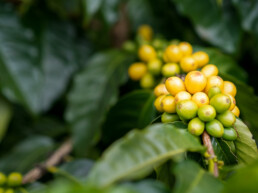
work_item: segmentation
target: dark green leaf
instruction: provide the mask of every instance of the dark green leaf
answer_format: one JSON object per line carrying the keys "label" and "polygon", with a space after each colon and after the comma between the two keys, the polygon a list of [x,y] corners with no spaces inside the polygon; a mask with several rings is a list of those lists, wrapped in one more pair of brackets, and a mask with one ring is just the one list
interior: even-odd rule
{"label": "dark green leaf", "polygon": [[76,76],[71,90],[68,97],[68,107],[66,111],[66,119],[71,125],[73,134],[73,138],[77,152],[84,155],[91,144],[92,146],[93,139],[96,133],[98,132],[101,125],[104,120],[104,117],[109,108],[116,102],[118,94],[118,89],[121,84],[124,83],[127,77],[127,71],[128,63],[130,63],[131,57],[124,53],[119,51],[112,50],[110,51],[94,55],[92,59],[88,63],[87,67]]}
{"label": "dark green leaf", "polygon": [[238,135],[238,138],[233,142],[235,142],[236,150],[236,154],[238,158],[240,164],[243,163],[243,164],[247,164],[252,162],[258,158],[258,155],[257,146],[250,131],[246,125],[241,121],[237,119],[235,124],[234,126],[237,131]]}
{"label": "dark green leaf", "polygon": [[225,140],[213,137],[212,138],[212,143],[214,150],[216,157],[217,155],[218,160],[222,160],[227,165],[236,164],[237,162],[237,156],[234,154],[230,143],[233,143],[233,145],[235,144],[231,141],[225,141]]}
{"label": "dark green leaf", "polygon": [[9,125],[10,120],[12,115],[12,110],[10,104],[5,101],[4,99],[0,98],[0,144],[2,140],[2,139],[4,136],[7,129]]}
{"label": "dark green leaf", "polygon": [[[61,22],[49,21],[46,22],[42,21],[35,23],[38,27],[39,33],[27,27],[23,26],[17,15],[11,10],[10,6],[1,4],[0,7],[0,63],[0,81],[2,93],[10,100],[22,104],[33,113],[37,113],[48,110],[51,105],[64,90],[72,72],[76,69],[75,56],[73,51],[74,39],[74,32],[70,25]],[[34,19],[33,15],[28,19]],[[34,24],[32,20],[30,22]]]}
{"label": "dark green leaf", "polygon": [[204,170],[196,163],[192,161],[188,160],[181,163],[180,163],[175,167],[174,172],[176,176],[176,181],[175,188],[173,192],[174,193],[220,193],[223,187],[223,186],[222,182],[217,179],[209,173]]}
{"label": "dark green leaf", "polygon": [[142,90],[138,90],[128,94],[121,98],[118,102],[109,112],[107,116],[107,120],[103,126],[103,141],[108,144],[123,136],[125,134],[132,129],[136,128],[141,129],[147,126],[155,117],[156,111],[154,105],[153,105],[155,97],[151,91]]}
{"label": "dark green leaf", "polygon": [[1,159],[0,166],[0,171],[2,171],[8,173],[15,171],[16,172],[20,172],[24,173],[28,171],[30,169],[36,164],[40,162],[45,159],[48,153],[53,149],[54,145],[54,144],[51,138],[40,136],[33,136],[29,138],[16,145],[7,155],[2,157]]}
{"label": "dark green leaf", "polygon": [[195,29],[201,38],[224,50],[228,52],[235,52],[239,46],[240,41],[241,37],[241,29],[237,21],[236,16],[232,11],[227,9],[225,11],[222,6],[218,5],[216,1],[214,0],[205,1],[201,0],[195,0],[194,2],[190,0],[173,0],[176,4],[180,12],[191,20],[195,27]]}
{"label": "dark green leaf", "polygon": [[102,3],[101,7],[101,11],[103,15],[103,19],[110,25],[114,24],[118,19],[119,17],[119,3],[121,3],[121,1],[119,0],[106,0]]}
{"label": "dark green leaf", "polygon": [[167,185],[167,187],[173,188],[172,187],[174,186],[175,182],[175,176],[171,174],[171,168],[173,167],[171,167],[173,163],[170,161],[168,161],[162,165],[154,170],[156,170],[157,179]]}
{"label": "dark green leaf", "polygon": [[153,167],[158,165],[173,157],[188,151],[198,151],[196,152],[204,151],[204,148],[195,137],[185,130],[178,129],[174,124],[155,124],[141,131],[137,130],[132,131],[116,142],[108,149],[104,153],[103,157],[96,163],[89,175],[89,181],[99,186],[107,186],[117,181],[125,179],[131,179],[142,178],[152,171]]}
{"label": "dark green leaf", "polygon": [[84,22],[87,23],[90,21],[90,20],[99,9],[101,5],[102,1],[103,0],[82,0],[83,4],[84,16]]}

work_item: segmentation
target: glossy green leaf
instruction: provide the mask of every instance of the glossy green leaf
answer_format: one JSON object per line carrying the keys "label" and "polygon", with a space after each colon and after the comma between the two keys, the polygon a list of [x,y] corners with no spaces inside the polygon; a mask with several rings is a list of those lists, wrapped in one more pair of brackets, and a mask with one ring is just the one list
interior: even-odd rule
{"label": "glossy green leaf", "polygon": [[229,143],[231,143],[235,144],[231,141],[226,141],[222,139],[218,138],[212,137],[211,141],[212,141],[213,148],[216,156],[217,156],[218,160],[222,160],[227,165],[236,164],[237,162],[237,157],[233,151],[231,147],[232,144]]}
{"label": "glossy green leaf", "polygon": [[258,161],[256,161],[256,162],[250,165],[247,165],[247,166],[236,170],[234,174],[228,179],[223,190],[223,193],[233,193],[231,192],[238,193],[257,193],[258,189],[258,185],[257,187],[258,181]]}
{"label": "glossy green leaf", "polygon": [[106,121],[103,126],[103,141],[108,144],[116,140],[124,135],[132,129],[136,128],[141,129],[145,127],[150,124],[153,119],[155,118],[156,112],[154,105],[155,95],[154,97],[153,92],[144,90],[137,90],[139,91],[134,91],[126,95],[120,99],[114,107],[112,107],[107,116]]}
{"label": "glossy green leaf", "polygon": [[[32,23],[31,26],[24,26],[9,4],[6,5],[1,3],[0,8],[0,65],[0,80],[1,92],[11,101],[22,104],[30,111],[34,113],[37,113],[48,110],[52,104],[63,92],[72,73],[76,69],[75,56],[73,48],[74,42],[74,32],[72,27],[65,23],[53,21],[44,22],[45,20],[38,21],[33,15],[29,17],[27,23]],[[39,31],[34,31],[32,24],[37,25]]]}
{"label": "glossy green leaf", "polygon": [[12,115],[12,110],[10,104],[5,101],[4,99],[0,98],[0,144],[2,140],[2,139],[4,136],[7,129],[9,125],[10,120]]}
{"label": "glossy green leaf", "polygon": [[87,23],[90,21],[90,20],[99,9],[101,6],[102,0],[82,0],[84,15],[84,22]]}
{"label": "glossy green leaf", "polygon": [[31,169],[36,164],[47,158],[48,153],[49,153],[53,150],[54,146],[53,140],[47,137],[41,136],[30,136],[32,137],[26,139],[20,143],[19,143],[9,152],[5,156],[1,157],[0,166],[0,171],[7,173],[13,172],[14,171],[24,173]]}
{"label": "glossy green leaf", "polygon": [[108,149],[104,153],[103,157],[96,163],[89,175],[89,181],[100,186],[107,186],[117,181],[127,179],[137,179],[145,176],[152,171],[153,167],[159,165],[172,157],[183,153],[187,151],[202,151],[205,149],[194,136],[191,135],[188,131],[179,129],[173,124],[154,124],[141,131],[137,130],[132,131],[116,142]]}
{"label": "glossy green leaf", "polygon": [[207,41],[216,46],[230,53],[234,52],[238,49],[241,38],[241,29],[239,24],[236,18],[236,14],[229,9],[229,10],[220,5],[214,0],[210,1],[196,0],[194,2],[190,0],[173,0],[175,3],[178,9],[182,14],[190,19],[194,25],[195,29],[199,35],[203,40]]}
{"label": "glossy green leaf", "polygon": [[236,148],[236,154],[238,158],[240,164],[247,164],[252,162],[258,158],[258,154],[257,147],[255,140],[253,138],[252,134],[248,128],[243,122],[238,119],[237,119],[235,124],[234,127],[237,131],[238,135],[238,138],[234,141]]}
{"label": "glossy green leaf", "polygon": [[101,11],[103,15],[103,19],[105,20],[107,24],[111,25],[115,23],[118,20],[119,16],[119,6],[121,2],[120,0],[106,0],[102,3],[101,7]]}
{"label": "glossy green leaf", "polygon": [[112,50],[111,51],[100,53],[93,56],[84,70],[75,76],[74,82],[72,88],[69,93],[68,100],[68,107],[66,110],[66,119],[71,125],[76,151],[80,154],[85,154],[90,145],[92,145],[94,136],[98,132],[108,110],[116,102],[120,85],[125,82],[127,75],[127,68],[132,58],[123,52]]}
{"label": "glossy green leaf", "polygon": [[203,169],[196,163],[192,161],[188,160],[178,164],[174,169],[174,172],[176,176],[176,182],[173,193],[220,193],[222,190],[223,186],[222,182],[217,179],[209,173]]}

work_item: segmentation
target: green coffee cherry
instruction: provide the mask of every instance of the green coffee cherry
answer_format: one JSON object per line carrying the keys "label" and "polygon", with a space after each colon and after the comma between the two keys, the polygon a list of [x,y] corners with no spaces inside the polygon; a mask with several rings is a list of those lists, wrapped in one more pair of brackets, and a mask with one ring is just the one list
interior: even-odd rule
{"label": "green coffee cherry", "polygon": [[136,45],[133,41],[127,41],[123,44],[122,48],[126,51],[131,52],[135,52],[137,50]]}
{"label": "green coffee cherry", "polygon": [[231,100],[230,99],[227,95],[223,94],[218,94],[214,96],[213,96],[210,101],[210,105],[212,105],[215,109],[217,113],[222,113],[229,109],[231,104]]}
{"label": "green coffee cherry", "polygon": [[222,123],[224,127],[229,127],[233,126],[236,120],[236,119],[235,115],[230,111],[228,110],[226,111],[221,114],[217,115],[217,119]]}
{"label": "green coffee cherry", "polygon": [[9,188],[5,190],[4,193],[14,193],[14,190],[10,188]]}
{"label": "green coffee cherry", "polygon": [[10,174],[9,173],[7,180],[7,182],[8,186],[13,187],[15,187],[21,185],[22,181],[22,175],[20,173],[14,172]]}
{"label": "green coffee cherry", "polygon": [[148,69],[149,72],[154,75],[159,75],[161,71],[162,63],[159,59],[156,59],[149,61],[147,65]]}
{"label": "green coffee cherry", "polygon": [[236,140],[237,138],[237,133],[234,128],[230,127],[231,128],[224,128],[223,140],[224,139],[230,141]]}
{"label": "green coffee cherry", "polygon": [[216,115],[216,111],[213,106],[209,105],[205,105],[201,106],[198,110],[198,117],[203,121],[208,122],[213,120],[214,118],[215,120]]}
{"label": "green coffee cherry", "polygon": [[152,42],[152,46],[156,49],[163,49],[166,45],[166,41],[160,38],[155,38]]}
{"label": "green coffee cherry", "polygon": [[7,180],[5,174],[4,174],[0,172],[0,186],[6,185],[5,184]]}
{"label": "green coffee cherry", "polygon": [[205,126],[204,122],[202,122],[199,118],[195,118],[191,120],[188,125],[188,131],[192,134],[198,136],[202,134],[205,128]]}
{"label": "green coffee cherry", "polygon": [[180,68],[178,64],[174,63],[169,63],[165,64],[162,68],[162,75],[166,77],[168,77],[175,76],[175,75],[180,73]]}
{"label": "green coffee cherry", "polygon": [[178,121],[180,120],[178,115],[176,114],[171,114],[164,112],[161,117],[161,118],[162,123],[167,123],[171,122]]}
{"label": "green coffee cherry", "polygon": [[140,83],[141,87],[146,89],[154,87],[155,83],[154,77],[150,74],[148,73],[146,74],[141,78]]}
{"label": "green coffee cherry", "polygon": [[224,128],[223,125],[217,120],[215,119],[207,123],[206,124],[206,130],[208,133],[209,134],[214,137],[218,137],[216,138],[222,137],[224,132]]}
{"label": "green coffee cherry", "polygon": [[220,93],[221,93],[221,91],[219,87],[215,86],[211,88],[210,88],[208,92],[208,96],[210,99],[214,96]]}
{"label": "green coffee cherry", "polygon": [[176,111],[179,116],[180,117],[186,120],[194,119],[193,118],[197,116],[198,107],[196,103],[195,103],[191,100],[185,100],[178,102],[176,106]]}

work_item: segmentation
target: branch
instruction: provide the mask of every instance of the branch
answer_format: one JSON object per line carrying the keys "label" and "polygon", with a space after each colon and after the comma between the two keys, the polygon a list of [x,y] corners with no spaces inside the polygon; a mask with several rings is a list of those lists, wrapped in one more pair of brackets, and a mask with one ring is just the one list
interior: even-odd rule
{"label": "branch", "polygon": [[44,162],[44,163],[37,166],[28,172],[23,178],[23,184],[31,183],[39,179],[43,176],[47,169],[48,168],[56,165],[60,163],[65,156],[69,154],[72,150],[72,141],[69,139],[63,143],[49,158],[49,159]]}
{"label": "branch", "polygon": [[218,163],[213,159],[216,159],[216,155],[215,155],[211,141],[209,134],[205,131],[204,131],[202,135],[203,144],[207,147],[207,151],[210,156],[208,159],[209,161],[209,171],[210,171],[215,175],[213,176],[217,177],[219,176]]}

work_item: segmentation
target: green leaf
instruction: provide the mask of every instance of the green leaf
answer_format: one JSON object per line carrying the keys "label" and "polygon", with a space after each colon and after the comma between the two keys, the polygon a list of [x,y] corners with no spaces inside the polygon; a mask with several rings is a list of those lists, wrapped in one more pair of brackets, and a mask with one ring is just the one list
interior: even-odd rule
{"label": "green leaf", "polygon": [[4,136],[9,125],[10,120],[12,115],[12,110],[10,104],[5,101],[4,99],[0,98],[0,144],[2,140],[2,139]]}
{"label": "green leaf", "polygon": [[[52,104],[63,92],[66,89],[67,83],[71,75],[77,67],[75,61],[76,61],[73,47],[75,34],[72,27],[68,23],[57,22],[54,20],[49,21],[41,20],[41,18],[34,18],[34,15],[29,16],[26,21],[28,25],[25,27],[9,5],[1,4],[0,7],[0,64],[0,79],[1,91],[8,99],[14,102],[19,103],[26,107],[30,112],[37,113],[48,110]],[[36,25],[37,31],[32,30]]]}
{"label": "green leaf", "polygon": [[236,164],[237,162],[237,157],[234,153],[231,147],[232,144],[229,143],[233,143],[233,145],[235,144],[231,141],[225,141],[225,140],[213,137],[211,139],[214,151],[216,156],[217,156],[218,160],[220,160],[224,161],[225,164],[228,165]]}
{"label": "green leaf", "polygon": [[237,131],[238,135],[238,138],[234,141],[236,148],[236,154],[238,158],[240,164],[247,164],[252,162],[258,158],[258,155],[257,146],[253,138],[251,137],[253,137],[247,126],[241,121],[237,119],[235,124],[234,127]]}
{"label": "green leaf", "polygon": [[155,169],[157,177],[157,181],[158,180],[164,183],[167,187],[172,188],[174,186],[175,182],[175,176],[173,175],[171,175],[171,171],[172,165],[173,164],[171,160],[168,161],[159,167]]}
{"label": "green leaf", "polygon": [[0,167],[0,171],[2,171],[6,173],[9,173],[14,171],[24,173],[31,169],[34,165],[40,162],[45,159],[48,153],[53,150],[54,144],[51,138],[40,136],[30,136],[32,137],[26,139],[20,143],[19,143],[9,152],[5,156],[1,157]]}
{"label": "green leaf", "polygon": [[101,11],[103,15],[103,19],[105,20],[107,24],[111,25],[115,23],[118,20],[119,16],[119,3],[121,3],[121,1],[119,0],[106,0],[102,3],[101,7]]}
{"label": "green leaf", "polygon": [[258,175],[258,162],[256,159],[256,162],[250,165],[248,165],[245,167],[239,169],[229,178],[225,184],[223,191],[223,193],[233,193],[231,192],[238,193],[245,193],[243,192],[250,193],[257,193]]}
{"label": "green leaf", "polygon": [[82,0],[83,5],[84,17],[84,22],[87,24],[94,15],[100,8],[102,3],[102,0]]}
{"label": "green leaf", "polygon": [[178,164],[174,169],[174,172],[176,176],[176,182],[175,187],[173,193],[208,193],[206,192],[213,193],[220,193],[223,187],[223,186],[222,182],[217,179],[209,173],[204,170],[196,163],[192,161],[188,160]]}
{"label": "green leaf", "polygon": [[233,53],[238,49],[241,38],[241,29],[236,18],[236,16],[231,10],[217,4],[216,1],[211,1],[195,0],[194,3],[190,0],[173,0],[175,3],[178,9],[182,14],[190,19],[195,27],[195,29],[201,38],[222,49],[228,52]]}
{"label": "green leaf", "polygon": [[111,51],[100,53],[93,56],[84,70],[75,76],[74,82],[72,88],[69,93],[68,100],[68,106],[66,110],[66,119],[71,125],[76,151],[80,154],[85,154],[90,145],[92,145],[94,136],[98,131],[104,120],[105,115],[109,108],[116,102],[118,94],[118,89],[121,84],[124,83],[127,77],[127,68],[132,58],[123,52],[112,50]]}
{"label": "green leaf", "polygon": [[107,116],[106,121],[103,126],[103,138],[102,138],[105,143],[109,144],[114,141],[126,134],[129,130],[136,128],[141,129],[145,127],[150,124],[153,119],[155,118],[156,112],[155,108],[153,104],[155,99],[153,92],[144,90],[138,90],[130,93],[121,98],[114,107],[112,107]]}
{"label": "green leaf", "polygon": [[200,144],[198,140],[187,131],[176,128],[173,124],[154,124],[141,131],[137,130],[132,131],[116,142],[108,149],[104,153],[103,157],[96,163],[89,175],[89,181],[99,186],[107,186],[117,181],[127,179],[134,179],[146,176],[152,169],[174,156],[181,154],[187,151],[198,151],[196,152],[204,151],[205,148]]}

